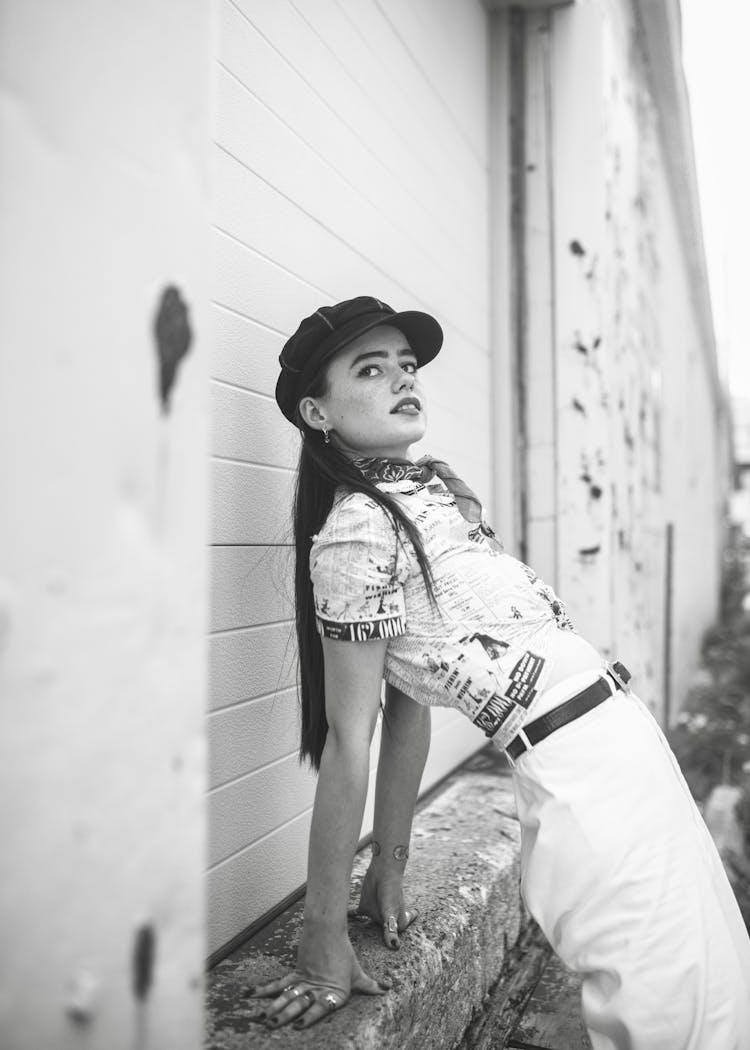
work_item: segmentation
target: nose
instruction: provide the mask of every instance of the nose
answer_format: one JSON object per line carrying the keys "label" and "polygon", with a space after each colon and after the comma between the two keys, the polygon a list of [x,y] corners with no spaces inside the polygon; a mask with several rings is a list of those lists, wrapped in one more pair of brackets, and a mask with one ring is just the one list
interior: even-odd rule
{"label": "nose", "polygon": [[416,379],[416,374],[405,371],[401,366],[397,366],[397,371],[393,385],[394,391],[410,390],[414,387]]}

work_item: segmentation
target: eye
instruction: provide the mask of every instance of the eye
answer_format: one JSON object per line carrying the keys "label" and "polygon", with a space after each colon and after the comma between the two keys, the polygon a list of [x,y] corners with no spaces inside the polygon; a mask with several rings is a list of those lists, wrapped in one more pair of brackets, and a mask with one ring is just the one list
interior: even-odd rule
{"label": "eye", "polygon": [[418,370],[418,366],[416,361],[407,361],[402,364],[403,370],[407,371],[409,374],[416,375]]}
{"label": "eye", "polygon": [[380,366],[376,364],[366,364],[361,367],[357,373],[358,376],[371,377],[375,375],[380,374],[382,370]]}

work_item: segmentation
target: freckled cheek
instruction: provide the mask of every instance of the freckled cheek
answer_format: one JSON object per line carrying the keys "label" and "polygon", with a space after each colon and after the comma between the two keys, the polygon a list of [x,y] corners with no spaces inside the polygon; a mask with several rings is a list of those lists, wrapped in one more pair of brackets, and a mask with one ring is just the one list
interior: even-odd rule
{"label": "freckled cheek", "polygon": [[377,400],[370,397],[354,396],[340,402],[334,415],[334,423],[351,427],[359,427],[365,420],[377,417],[382,417],[383,413],[382,406],[378,404]]}

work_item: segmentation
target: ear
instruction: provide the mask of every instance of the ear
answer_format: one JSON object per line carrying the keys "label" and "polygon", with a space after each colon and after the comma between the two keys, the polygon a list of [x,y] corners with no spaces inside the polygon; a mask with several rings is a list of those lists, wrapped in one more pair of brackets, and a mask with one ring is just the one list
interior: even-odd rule
{"label": "ear", "polygon": [[310,428],[322,431],[326,422],[325,414],[320,410],[317,400],[309,396],[301,399],[299,403],[298,408],[300,415],[303,420]]}

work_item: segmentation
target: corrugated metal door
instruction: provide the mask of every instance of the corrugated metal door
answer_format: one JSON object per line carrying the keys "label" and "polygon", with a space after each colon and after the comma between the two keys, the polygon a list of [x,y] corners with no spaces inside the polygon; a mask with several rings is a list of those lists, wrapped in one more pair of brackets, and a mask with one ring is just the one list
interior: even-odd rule
{"label": "corrugated metal door", "polygon": [[[300,318],[321,304],[370,293],[400,308],[423,308],[437,315],[446,331],[446,350],[424,375],[432,418],[429,451],[447,456],[489,500],[491,489],[487,145],[488,25],[481,1],[373,0],[286,2],[279,0],[219,0],[220,22],[215,147],[215,351],[212,374],[213,448],[213,553],[210,734],[209,949],[214,953],[303,883],[314,778],[298,766],[294,647],[292,642],[290,508],[297,440],[273,401],[279,349]],[[433,717],[433,744],[423,786],[431,785],[485,741],[483,735],[458,716],[442,710]],[[372,823],[370,797],[363,830]]]}

